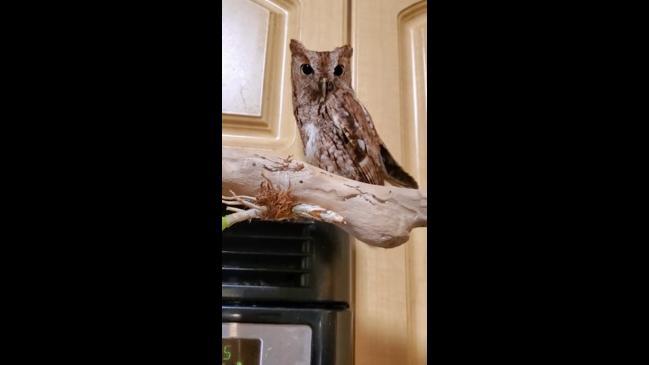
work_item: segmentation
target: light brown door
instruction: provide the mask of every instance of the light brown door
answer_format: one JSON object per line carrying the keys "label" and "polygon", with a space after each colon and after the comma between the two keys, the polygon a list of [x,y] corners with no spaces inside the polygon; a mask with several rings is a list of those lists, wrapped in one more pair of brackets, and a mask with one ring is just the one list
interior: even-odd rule
{"label": "light brown door", "polygon": [[[354,47],[353,84],[357,94],[372,116],[378,132],[394,156],[425,190],[427,185],[426,154],[427,109],[426,104],[426,1],[393,0],[223,0],[222,139],[224,145],[263,149],[303,158],[302,147],[292,113],[289,40],[298,38],[308,49],[329,50],[346,43]],[[354,247],[355,294],[354,299],[355,365],[426,364],[426,229],[421,228],[414,231],[409,242],[395,249],[374,248],[357,241]]]}

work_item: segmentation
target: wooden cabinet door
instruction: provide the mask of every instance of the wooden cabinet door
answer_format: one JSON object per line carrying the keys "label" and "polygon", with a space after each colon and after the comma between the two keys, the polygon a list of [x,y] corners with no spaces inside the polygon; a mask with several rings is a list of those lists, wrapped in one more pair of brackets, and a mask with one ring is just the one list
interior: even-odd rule
{"label": "wooden cabinet door", "polygon": [[[303,158],[302,146],[292,112],[289,39],[299,39],[307,48],[315,50],[331,50],[343,44],[351,44],[354,49],[352,75],[354,89],[372,116],[378,132],[394,156],[425,190],[427,185],[426,154],[427,107],[426,102],[426,1],[395,0],[223,0],[222,139],[224,145],[262,149]],[[393,249],[373,248],[359,241],[354,244],[354,262],[355,292],[354,299],[355,365],[426,364],[426,228],[415,229],[408,243]]]}
{"label": "wooden cabinet door", "polygon": [[[426,86],[426,2],[407,0],[353,0],[352,4],[351,31],[354,54],[354,89],[372,116],[378,132],[395,158],[418,182],[423,191],[427,187],[426,154],[427,131]],[[355,246],[355,360],[356,365],[426,364],[426,228],[414,229],[409,242],[394,249],[374,248],[359,242]]]}

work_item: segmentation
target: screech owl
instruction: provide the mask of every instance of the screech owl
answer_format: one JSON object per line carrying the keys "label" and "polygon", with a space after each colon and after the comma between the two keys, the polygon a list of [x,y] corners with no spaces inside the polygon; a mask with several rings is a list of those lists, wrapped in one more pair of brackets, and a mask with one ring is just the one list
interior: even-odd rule
{"label": "screech owl", "polygon": [[386,180],[394,185],[418,189],[418,183],[396,162],[379,136],[369,113],[356,97],[351,85],[351,60],[353,49],[347,45],[337,48],[330,52],[319,52],[308,50],[298,41],[291,39],[290,46],[292,57],[291,73],[293,93],[293,108],[303,144],[306,162],[332,173],[370,184],[383,185]]}

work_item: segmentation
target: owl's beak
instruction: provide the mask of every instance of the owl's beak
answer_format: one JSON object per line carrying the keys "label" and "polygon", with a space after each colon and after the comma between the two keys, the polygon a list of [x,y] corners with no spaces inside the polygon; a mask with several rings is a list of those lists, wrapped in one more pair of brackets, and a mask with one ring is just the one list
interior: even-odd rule
{"label": "owl's beak", "polygon": [[322,77],[319,82],[319,87],[321,94],[320,102],[324,102],[326,98],[327,92],[332,92],[334,88],[334,86],[333,82],[328,80],[329,79]]}
{"label": "owl's beak", "polygon": [[325,98],[326,100],[327,88],[327,79],[322,77],[319,83],[319,86],[321,94],[320,102],[324,102]]}

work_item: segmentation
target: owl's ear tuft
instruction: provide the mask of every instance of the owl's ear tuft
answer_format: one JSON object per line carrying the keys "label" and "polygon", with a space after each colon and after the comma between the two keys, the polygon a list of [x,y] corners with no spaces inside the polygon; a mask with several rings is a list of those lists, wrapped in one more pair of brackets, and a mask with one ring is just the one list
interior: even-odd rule
{"label": "owl's ear tuft", "polygon": [[294,39],[291,39],[290,42],[290,49],[293,54],[295,54],[304,53],[306,50],[304,46],[298,41]]}
{"label": "owl's ear tuft", "polygon": [[341,50],[341,56],[344,57],[349,58],[352,56],[353,52],[353,48],[349,45],[345,45],[341,47],[339,47]]}

